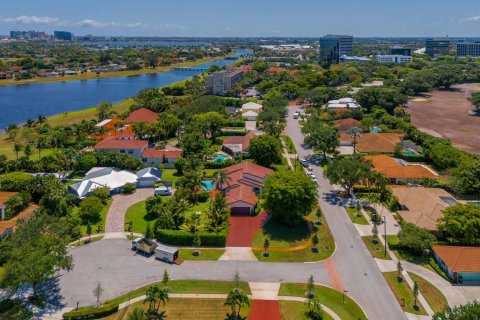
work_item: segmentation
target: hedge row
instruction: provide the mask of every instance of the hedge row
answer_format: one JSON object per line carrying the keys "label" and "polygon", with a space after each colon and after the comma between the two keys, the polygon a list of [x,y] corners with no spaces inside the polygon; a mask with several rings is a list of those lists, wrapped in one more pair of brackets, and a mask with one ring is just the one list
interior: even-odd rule
{"label": "hedge row", "polygon": [[82,319],[95,319],[102,318],[108,316],[117,312],[119,308],[119,304],[106,304],[97,308],[92,306],[80,308],[78,310],[74,310],[67,312],[63,314],[63,319],[73,320]]}
{"label": "hedge row", "polygon": [[225,131],[221,131],[220,135],[223,136],[244,136],[248,133],[245,130],[241,131],[231,131],[227,130]]}
{"label": "hedge row", "polygon": [[[190,232],[181,230],[175,230],[157,229],[155,232],[156,239],[161,242],[166,244],[188,246],[192,246],[194,238],[194,234]],[[199,232],[198,234],[200,238],[202,246],[225,246],[227,237],[227,231],[226,229],[221,232],[217,234],[212,232]]]}
{"label": "hedge row", "polygon": [[245,120],[229,120],[231,121],[227,121],[224,125],[224,127],[245,127]]}

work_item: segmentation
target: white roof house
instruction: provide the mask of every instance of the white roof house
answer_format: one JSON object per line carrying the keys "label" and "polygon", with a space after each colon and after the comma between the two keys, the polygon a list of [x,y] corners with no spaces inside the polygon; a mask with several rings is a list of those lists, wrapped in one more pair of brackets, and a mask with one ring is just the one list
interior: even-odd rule
{"label": "white roof house", "polygon": [[343,98],[342,98],[338,100],[340,104],[341,103],[354,103],[356,102],[353,98],[347,97]]}
{"label": "white roof house", "polygon": [[252,110],[255,111],[261,110],[264,107],[260,104],[258,104],[253,102],[249,102],[242,105],[242,111]]}
{"label": "white roof house", "polygon": [[94,189],[107,186],[111,192],[118,192],[126,183],[137,183],[138,176],[128,171],[107,167],[95,167],[88,171],[82,181],[76,183],[69,186],[70,190],[80,198],[83,198],[89,195]]}
{"label": "white roof house", "polygon": [[104,120],[96,124],[95,127],[102,127],[111,121],[113,120],[111,119],[104,119]]}
{"label": "white roof house", "polygon": [[328,101],[327,106],[329,109],[342,108],[346,108],[353,109],[360,108],[360,106],[353,98],[347,97],[346,97],[336,100],[332,100]]}
{"label": "white roof house", "polygon": [[252,110],[249,110],[241,115],[244,117],[249,117],[247,118],[256,117],[258,116],[258,113]]}

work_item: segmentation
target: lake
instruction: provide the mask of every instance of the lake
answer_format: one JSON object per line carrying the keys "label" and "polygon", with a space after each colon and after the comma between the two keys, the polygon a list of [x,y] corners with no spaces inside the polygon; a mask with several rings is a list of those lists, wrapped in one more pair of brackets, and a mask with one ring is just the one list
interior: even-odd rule
{"label": "lake", "polygon": [[[0,128],[4,128],[10,124],[24,122],[29,119],[38,117],[38,115],[50,116],[56,114],[88,108],[94,106],[104,100],[115,104],[133,96],[143,88],[166,86],[202,73],[199,71],[168,71],[159,73],[86,80],[76,80],[60,82],[14,85],[0,87]],[[211,65],[225,66],[235,61],[225,59],[196,65],[207,68]],[[237,50],[237,57],[248,52],[245,50]]]}

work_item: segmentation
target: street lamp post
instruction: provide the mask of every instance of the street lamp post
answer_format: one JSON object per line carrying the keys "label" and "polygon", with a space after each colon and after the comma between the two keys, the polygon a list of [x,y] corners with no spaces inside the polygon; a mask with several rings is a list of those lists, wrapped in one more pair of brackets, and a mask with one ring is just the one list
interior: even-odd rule
{"label": "street lamp post", "polygon": [[384,253],[384,257],[386,257],[387,253],[387,233],[386,229],[387,231],[386,224],[386,218],[384,214],[383,218],[384,226],[384,242],[385,248]]}
{"label": "street lamp post", "polygon": [[343,305],[345,302],[345,293],[349,293],[348,292],[347,290],[343,290],[342,301]]}

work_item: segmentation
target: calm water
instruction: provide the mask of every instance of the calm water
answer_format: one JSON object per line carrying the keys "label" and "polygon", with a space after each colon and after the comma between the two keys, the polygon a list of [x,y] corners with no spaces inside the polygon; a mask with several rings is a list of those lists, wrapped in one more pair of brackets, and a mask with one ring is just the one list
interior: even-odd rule
{"label": "calm water", "polygon": [[[31,118],[35,118],[39,115],[48,116],[65,112],[84,109],[95,105],[104,100],[114,103],[120,102],[134,95],[142,89],[150,87],[162,87],[185,79],[201,73],[189,71],[170,71],[154,74],[147,74],[135,76],[129,76],[98,79],[22,85],[6,86],[0,87],[0,129],[14,123],[21,123]],[[208,67],[213,64],[223,66],[235,62],[231,60],[221,60],[213,62],[199,64],[198,67]],[[238,50],[237,55],[243,55],[246,51]]]}

